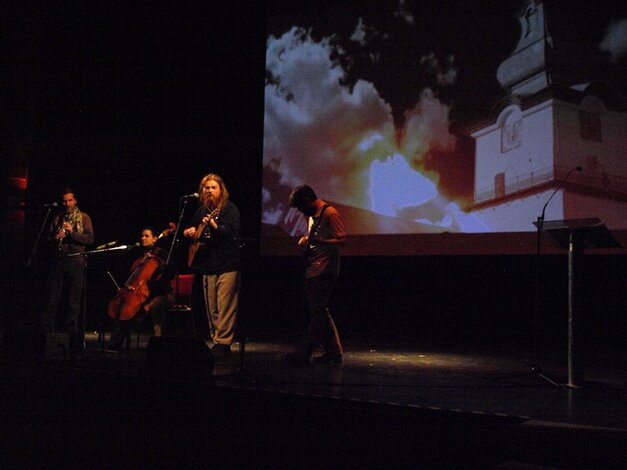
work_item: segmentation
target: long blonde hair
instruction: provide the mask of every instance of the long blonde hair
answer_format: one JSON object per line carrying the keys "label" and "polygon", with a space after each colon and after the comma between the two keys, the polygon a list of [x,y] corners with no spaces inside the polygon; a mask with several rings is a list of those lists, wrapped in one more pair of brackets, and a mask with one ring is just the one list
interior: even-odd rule
{"label": "long blonde hair", "polygon": [[220,198],[217,205],[216,210],[217,208],[220,212],[229,199],[229,193],[226,185],[223,180],[218,174],[211,173],[204,176],[201,181],[199,187],[199,193],[201,196],[201,201],[205,207],[209,208],[209,196],[203,192],[204,185],[209,181],[212,180],[217,182],[220,188]]}

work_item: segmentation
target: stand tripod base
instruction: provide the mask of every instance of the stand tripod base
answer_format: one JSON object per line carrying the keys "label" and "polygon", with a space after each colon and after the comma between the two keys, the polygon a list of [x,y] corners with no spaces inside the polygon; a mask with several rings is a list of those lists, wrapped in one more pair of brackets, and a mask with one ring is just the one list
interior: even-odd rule
{"label": "stand tripod base", "polygon": [[546,375],[542,368],[538,365],[531,365],[529,372],[521,374],[506,376],[495,379],[495,381],[500,381],[505,380],[522,378],[529,377],[536,377],[549,384],[555,387],[561,387],[562,385]]}
{"label": "stand tripod base", "polygon": [[560,387],[561,385],[546,375],[541,367],[537,365],[532,365],[530,371],[529,375],[533,375],[538,377],[556,387]]}

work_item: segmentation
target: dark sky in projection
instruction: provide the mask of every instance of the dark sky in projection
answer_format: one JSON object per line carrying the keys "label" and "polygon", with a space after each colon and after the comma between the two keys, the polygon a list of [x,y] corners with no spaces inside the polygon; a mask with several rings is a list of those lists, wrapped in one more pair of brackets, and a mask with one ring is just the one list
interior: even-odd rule
{"label": "dark sky in projection", "polygon": [[[391,104],[396,126],[401,126],[404,113],[415,105],[423,88],[429,87],[437,91],[438,98],[451,106],[451,120],[470,119],[481,115],[502,95],[495,74],[496,68],[513,49],[519,37],[518,11],[523,0],[473,0],[462,2],[396,0],[336,2],[320,0],[304,1],[270,2],[268,9],[268,34],[278,36],[297,25],[310,30],[315,41],[333,36],[333,43],[341,46],[342,52],[337,58],[347,72],[346,83],[351,84],[360,79],[371,81],[385,100]],[[593,47],[601,45],[612,23],[627,20],[627,7],[612,1],[589,2],[554,0],[545,3],[550,33],[555,37],[568,41],[585,42]],[[624,59],[626,40],[624,22],[605,47]],[[611,77],[619,85],[623,84],[616,70]],[[441,79],[446,73],[450,74],[448,82]]]}
{"label": "dark sky in projection", "polygon": [[[246,233],[254,237],[260,221],[265,40],[271,35],[278,39],[296,25],[310,31],[312,44],[327,39],[343,72],[340,84],[364,98],[345,115],[341,107],[330,109],[345,116],[346,133],[375,121],[386,129],[385,139],[374,144],[415,148],[419,144],[402,138],[419,102],[441,118],[435,129],[414,118],[413,125],[431,134],[441,145],[440,158],[433,148],[419,164],[447,161],[448,123],[480,117],[502,93],[495,79],[495,68],[517,41],[516,1],[476,0],[462,2],[379,0],[357,2],[321,0],[250,2],[235,0],[231,2],[154,2],[149,5],[135,3],[85,2],[75,7],[50,1],[39,5],[15,1],[3,11],[5,17],[3,60],[6,77],[4,149],[9,156],[29,155],[27,202],[33,209],[55,197],[60,185],[69,184],[79,191],[81,205],[95,216],[97,241],[132,238],[145,222],[162,227],[177,214],[179,196],[196,190],[200,177],[211,170],[223,174],[242,213]],[[561,20],[550,31],[600,44],[611,21],[627,18],[625,6],[617,2],[550,1]],[[625,72],[624,40],[613,45],[620,71]],[[334,143],[335,135],[328,130],[315,137]],[[297,174],[279,187],[286,188],[301,177]],[[434,94],[422,97],[427,86]],[[356,183],[349,178],[337,186]],[[277,201],[285,201],[285,194],[277,194]],[[36,227],[39,213],[30,219]]]}
{"label": "dark sky in projection", "polygon": [[[507,94],[496,80],[496,68],[516,46],[520,32],[517,16],[521,1],[485,1],[451,2],[393,0],[372,2],[278,2],[269,6],[265,105],[263,222],[287,226],[285,200],[290,187],[305,182],[315,185],[323,196],[338,203],[392,217],[403,207],[431,200],[426,222],[451,231],[483,231],[463,210],[472,197],[472,149],[462,145],[451,129],[487,116],[491,107]],[[576,2],[559,1],[546,3],[549,31],[555,38],[588,45],[597,55],[606,55],[607,76],[624,89],[621,73],[625,70],[625,8],[608,2],[583,4]]]}

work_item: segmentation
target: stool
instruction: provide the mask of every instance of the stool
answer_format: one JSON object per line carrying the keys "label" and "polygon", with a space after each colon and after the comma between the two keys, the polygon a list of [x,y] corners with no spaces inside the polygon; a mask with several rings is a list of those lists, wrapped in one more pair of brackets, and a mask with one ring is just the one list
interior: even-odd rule
{"label": "stool", "polygon": [[[191,301],[194,274],[177,274],[171,281],[172,288],[175,296],[175,304],[170,307],[167,311],[166,326],[166,336],[187,336],[196,337],[196,332]],[[180,327],[183,321],[187,325],[183,328]]]}

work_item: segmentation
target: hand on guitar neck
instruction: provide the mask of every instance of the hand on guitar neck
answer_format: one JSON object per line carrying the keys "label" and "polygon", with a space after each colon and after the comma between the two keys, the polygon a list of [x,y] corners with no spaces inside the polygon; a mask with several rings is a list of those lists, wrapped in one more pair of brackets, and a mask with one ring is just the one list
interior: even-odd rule
{"label": "hand on guitar neck", "polygon": [[[191,266],[198,250],[202,244],[200,240],[208,224],[213,230],[217,229],[217,224],[216,220],[219,214],[219,209],[215,209],[204,216],[197,228],[195,227],[191,227],[184,230],[183,235],[191,239],[188,255],[188,266]],[[208,231],[206,238],[210,238],[212,233]]]}
{"label": "hand on guitar neck", "polygon": [[301,236],[298,240],[297,245],[302,251],[306,250],[308,245],[308,240],[309,238],[306,234],[305,236]]}

